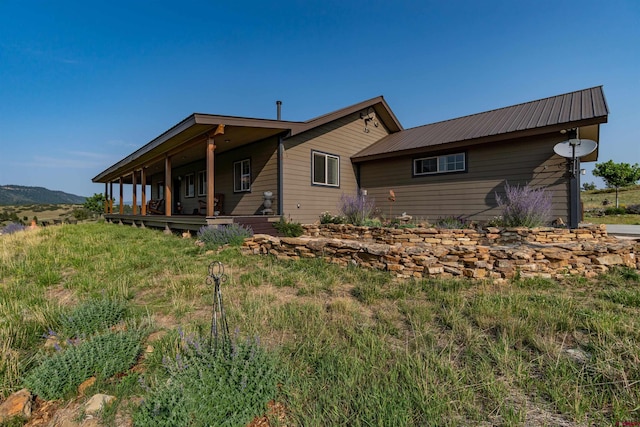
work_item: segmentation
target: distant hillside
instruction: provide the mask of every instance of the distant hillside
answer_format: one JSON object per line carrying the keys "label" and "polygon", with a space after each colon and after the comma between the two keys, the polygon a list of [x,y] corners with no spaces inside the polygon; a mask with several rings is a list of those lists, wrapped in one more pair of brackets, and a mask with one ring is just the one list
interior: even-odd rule
{"label": "distant hillside", "polygon": [[15,205],[38,204],[81,204],[85,202],[85,197],[75,195],[59,191],[55,191],[40,187],[34,187],[14,185],[0,185],[0,205]]}

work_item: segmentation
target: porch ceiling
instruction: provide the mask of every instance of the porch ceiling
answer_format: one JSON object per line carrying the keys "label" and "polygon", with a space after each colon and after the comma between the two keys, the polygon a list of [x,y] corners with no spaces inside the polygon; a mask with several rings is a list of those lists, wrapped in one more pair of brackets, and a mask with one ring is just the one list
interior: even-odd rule
{"label": "porch ceiling", "polygon": [[224,134],[214,136],[217,154],[248,144],[281,134],[287,133],[297,124],[292,122],[268,120],[252,119],[194,114],[176,126],[93,178],[92,182],[112,182],[122,177],[125,183],[132,183],[132,172],[143,167],[147,168],[149,173],[155,173],[164,169],[165,156],[170,154],[173,168],[201,159],[206,156],[207,134],[214,131],[221,124],[225,125]]}

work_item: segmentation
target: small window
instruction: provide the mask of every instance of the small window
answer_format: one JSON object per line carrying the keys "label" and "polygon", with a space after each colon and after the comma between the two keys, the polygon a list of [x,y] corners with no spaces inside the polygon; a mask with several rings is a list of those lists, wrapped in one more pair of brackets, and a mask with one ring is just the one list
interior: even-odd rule
{"label": "small window", "polygon": [[207,191],[206,184],[207,186],[206,175],[206,171],[202,171],[198,172],[198,195],[201,196],[205,196]]}
{"label": "small window", "polygon": [[234,163],[234,192],[249,192],[251,189],[251,174],[250,159],[245,159]]}
{"label": "small window", "polygon": [[157,185],[157,189],[158,199],[164,199],[164,182],[159,182]]}
{"label": "small window", "polygon": [[321,185],[339,187],[339,162],[340,160],[338,156],[319,152],[312,152],[312,183],[316,185]]}
{"label": "small window", "polygon": [[195,187],[194,174],[189,174],[185,176],[185,197],[194,197],[195,195]]}
{"label": "small window", "polygon": [[442,173],[466,171],[466,159],[465,153],[457,153],[454,154],[415,159],[413,163],[413,172],[415,176],[422,175]]}

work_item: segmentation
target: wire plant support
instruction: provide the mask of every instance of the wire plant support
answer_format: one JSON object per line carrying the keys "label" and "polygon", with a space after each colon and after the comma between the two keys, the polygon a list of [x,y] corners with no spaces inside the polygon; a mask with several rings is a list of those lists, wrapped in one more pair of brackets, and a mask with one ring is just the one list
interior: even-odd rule
{"label": "wire plant support", "polygon": [[226,357],[231,354],[231,342],[228,325],[224,308],[220,284],[227,281],[228,276],[224,273],[224,265],[219,261],[214,261],[209,264],[208,275],[206,281],[207,285],[213,285],[214,289],[213,295],[212,314],[212,319],[210,335],[210,343],[215,354],[220,349]]}

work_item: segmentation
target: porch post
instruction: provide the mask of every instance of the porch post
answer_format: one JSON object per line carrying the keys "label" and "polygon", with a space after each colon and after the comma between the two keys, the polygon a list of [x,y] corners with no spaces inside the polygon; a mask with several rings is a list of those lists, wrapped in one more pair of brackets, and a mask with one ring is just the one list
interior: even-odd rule
{"label": "porch post", "polygon": [[144,166],[141,170],[141,198],[142,196],[141,205],[141,215],[146,215],[146,171]]}
{"label": "porch post", "polygon": [[109,195],[108,204],[109,208],[108,209],[110,214],[114,213],[113,212],[113,181],[110,181],[109,184],[110,188]]}
{"label": "porch post", "polygon": [[132,176],[132,183],[133,189],[132,194],[133,202],[132,211],[133,215],[137,215],[137,173],[134,169]]}
{"label": "porch post", "polygon": [[172,205],[171,188],[171,157],[168,155],[166,155],[165,160],[165,189],[164,193],[165,197],[165,216],[171,216]]}
{"label": "porch post", "polygon": [[207,190],[206,203],[207,201],[206,215],[209,217],[214,215],[214,176],[215,148],[214,139],[210,134],[207,143],[206,162],[207,184]]}
{"label": "porch post", "polygon": [[123,176],[119,177],[119,211],[120,215],[123,215],[124,213],[123,196]]}
{"label": "porch post", "polygon": [[210,132],[208,135],[206,160],[207,188],[207,193],[206,200],[207,204],[206,215],[209,217],[214,216],[215,206],[215,182],[214,184],[215,176],[215,144],[214,137],[218,135],[224,134],[225,126],[224,124],[219,124],[216,128],[212,135]]}
{"label": "porch post", "polygon": [[106,214],[110,213],[109,210],[109,205],[108,186],[108,182],[105,182],[105,190],[104,197],[105,195],[104,209],[104,213]]}

